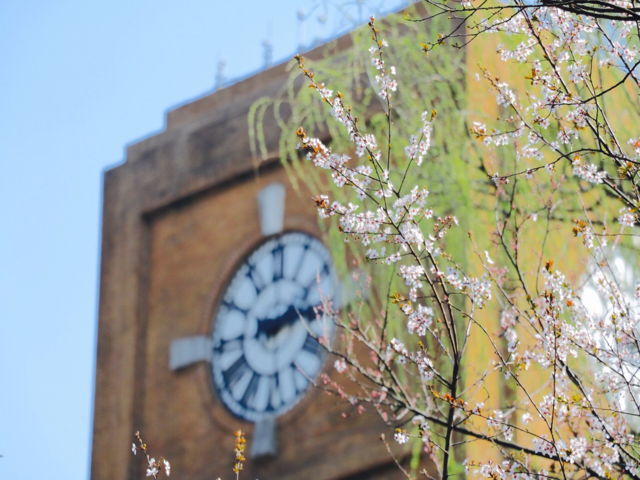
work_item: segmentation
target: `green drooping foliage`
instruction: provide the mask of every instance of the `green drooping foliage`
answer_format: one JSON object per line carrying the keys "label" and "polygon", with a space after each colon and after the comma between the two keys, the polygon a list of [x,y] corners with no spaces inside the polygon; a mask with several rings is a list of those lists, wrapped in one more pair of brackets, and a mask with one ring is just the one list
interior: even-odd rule
{"label": "green drooping foliage", "polygon": [[[394,184],[400,184],[408,163],[404,150],[411,135],[419,135],[422,111],[437,112],[432,138],[432,146],[421,166],[413,165],[409,168],[410,184],[429,185],[432,207],[442,215],[455,211],[457,216],[468,215],[472,219],[473,203],[470,194],[473,182],[486,181],[477,171],[470,175],[468,151],[473,142],[467,132],[465,105],[465,77],[464,54],[462,50],[442,50],[430,53],[427,59],[421,44],[431,39],[435,32],[448,28],[446,20],[437,20],[429,25],[407,22],[402,15],[391,15],[381,24],[381,36],[392,44],[386,63],[394,66],[402,80],[392,102],[393,137],[389,151],[390,175]],[[307,161],[296,147],[298,139],[294,132],[301,126],[311,134],[329,140],[334,151],[353,152],[353,146],[343,128],[333,120],[331,112],[313,90],[300,85],[301,72],[291,62],[291,76],[279,97],[263,98],[254,105],[249,116],[253,151],[258,159],[265,159],[267,152],[263,134],[265,113],[273,108],[282,133],[279,145],[279,156],[295,187],[304,186],[304,192],[325,193],[344,202],[356,194],[349,186],[339,189],[316,169],[306,168]],[[375,70],[372,66],[368,50],[371,45],[371,35],[369,29],[363,28],[351,33],[352,45],[340,50],[336,40],[323,47],[323,59],[312,61],[312,69],[328,88],[341,93],[359,118],[364,120],[367,133],[373,133],[380,143],[387,135],[389,121],[384,110],[384,101],[375,93]],[[334,222],[329,229],[327,221],[323,223],[339,268],[350,269],[344,260],[348,256],[359,259],[359,252],[343,242]],[[285,110],[284,105],[292,111],[286,117],[277,113]],[[456,252],[464,256],[464,248]],[[301,199],[312,203],[312,198]]]}
{"label": "green drooping foliage", "polygon": [[[372,44],[370,29],[362,28],[351,33],[352,44],[341,50],[338,40],[324,46],[322,59],[309,62],[314,73],[329,89],[340,93],[361,121],[363,130],[374,135],[380,145],[388,136],[391,121],[394,127],[391,142],[383,162],[389,165],[390,179],[396,185],[404,184],[406,193],[415,185],[427,185],[430,192],[430,207],[441,216],[455,213],[459,221],[469,227],[452,232],[448,241],[458,264],[469,254],[466,229],[475,224],[478,219],[473,210],[478,206],[471,193],[481,184],[486,185],[489,180],[469,154],[476,143],[468,133],[466,105],[466,76],[463,50],[442,50],[425,54],[422,45],[437,32],[450,27],[444,19],[429,24],[406,22],[405,16],[396,14],[385,18],[380,25],[380,37],[390,42],[386,64],[394,66],[401,81],[393,98],[391,119],[386,114],[386,102],[376,94],[375,70],[372,66],[369,49]],[[349,185],[339,189],[330,179],[330,172],[311,167],[297,146],[296,130],[301,126],[312,136],[324,138],[335,152],[349,152],[355,161],[353,145],[343,127],[333,119],[331,111],[321,100],[315,90],[307,88],[296,65],[292,61],[290,76],[280,95],[274,98],[264,98],[254,104],[249,119],[253,151],[258,160],[265,160],[268,155],[264,130],[273,126],[263,123],[268,111],[272,110],[280,128],[279,157],[293,184],[301,194],[300,200],[313,205],[313,196],[321,192],[345,204],[357,194]],[[368,284],[368,291],[376,293],[352,303],[348,308],[358,320],[385,322],[389,339],[404,329],[404,316],[390,298],[391,294],[401,288],[401,279],[381,265],[365,261],[364,249],[353,242],[345,243],[335,218],[320,222],[340,276],[344,278],[358,271],[358,284]],[[421,118],[424,111],[430,116],[435,116],[430,149],[420,165],[410,162],[404,150],[412,135],[420,136]],[[414,449],[413,462],[416,467],[420,449]]]}

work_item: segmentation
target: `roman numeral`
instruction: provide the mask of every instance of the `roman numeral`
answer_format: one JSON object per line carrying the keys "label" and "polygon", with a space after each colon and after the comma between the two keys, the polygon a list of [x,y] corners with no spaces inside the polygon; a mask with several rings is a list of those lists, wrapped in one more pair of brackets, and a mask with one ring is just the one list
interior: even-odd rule
{"label": "roman numeral", "polygon": [[284,264],[283,247],[280,245],[274,249],[273,254],[274,277],[274,281],[282,278],[283,274]]}
{"label": "roman numeral", "polygon": [[302,348],[308,352],[312,354],[317,356],[319,351],[320,351],[321,347],[317,339],[313,338],[311,335],[307,335],[307,337],[304,344]]}
{"label": "roman numeral", "polygon": [[238,306],[232,302],[231,302],[227,300],[223,300],[221,306],[225,307],[229,310],[237,310],[246,316],[246,315],[248,311],[247,309],[243,309]]}
{"label": "roman numeral", "polygon": [[296,368],[295,364],[292,364],[292,368],[294,368],[294,381],[296,389],[297,394],[303,393],[307,389],[309,382],[307,378]]}
{"label": "roman numeral", "polygon": [[[320,280],[322,281],[322,279],[330,274],[329,266],[325,263],[323,263],[323,267],[322,268],[319,272]],[[315,272],[309,284],[303,287],[307,292],[312,287],[317,285],[317,274],[318,272]],[[328,292],[323,292],[322,291],[323,295],[327,295]]]}
{"label": "roman numeral", "polygon": [[251,279],[254,286],[255,287],[258,294],[260,293],[262,289],[266,286],[265,283],[260,274],[255,267],[250,268],[249,277]]}
{"label": "roman numeral", "polygon": [[282,401],[280,394],[279,382],[278,373],[276,373],[275,376],[271,377],[271,381],[269,390],[270,402],[270,410],[275,411],[281,405]]}
{"label": "roman numeral", "polygon": [[220,339],[216,345],[215,345],[213,350],[219,354],[226,353],[235,350],[242,349],[242,344],[243,336],[238,337],[232,340],[226,340]]}
{"label": "roman numeral", "polygon": [[293,373],[294,375],[294,367],[290,365],[279,372],[278,376],[279,390],[282,399],[284,403],[289,403],[295,399],[296,393],[296,386],[295,388]]}
{"label": "roman numeral", "polygon": [[298,264],[295,270],[295,275],[294,273],[293,279],[297,278],[300,271],[305,262],[304,261],[307,254],[309,248],[309,244],[305,244],[303,248],[303,251],[298,262]]}
{"label": "roman numeral", "polygon": [[324,265],[320,273],[321,277],[328,276],[330,273],[329,267],[327,263],[324,263]]}
{"label": "roman numeral", "polygon": [[254,398],[258,388],[260,377],[259,375],[254,373],[242,397],[241,402],[243,404],[248,408],[253,408],[253,405],[250,406],[250,403]]}
{"label": "roman numeral", "polygon": [[245,357],[243,355],[231,365],[223,374],[224,379],[226,384],[229,389],[233,389],[234,385],[238,382],[249,368],[250,368],[246,361]]}

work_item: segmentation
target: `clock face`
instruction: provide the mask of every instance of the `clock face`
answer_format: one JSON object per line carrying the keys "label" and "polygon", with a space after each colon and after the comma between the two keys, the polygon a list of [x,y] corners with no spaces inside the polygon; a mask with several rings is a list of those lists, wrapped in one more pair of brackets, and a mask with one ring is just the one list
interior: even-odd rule
{"label": "clock face", "polygon": [[314,309],[324,299],[333,297],[336,289],[336,280],[329,253],[320,241],[304,233],[290,232],[270,239],[253,251],[237,270],[224,295],[213,320],[213,354],[212,367],[214,384],[223,403],[236,415],[247,420],[256,421],[263,417],[280,415],[295,405],[310,385],[309,380],[315,378],[324,363],[324,350],[309,332],[331,338],[333,331],[330,319],[317,318]]}

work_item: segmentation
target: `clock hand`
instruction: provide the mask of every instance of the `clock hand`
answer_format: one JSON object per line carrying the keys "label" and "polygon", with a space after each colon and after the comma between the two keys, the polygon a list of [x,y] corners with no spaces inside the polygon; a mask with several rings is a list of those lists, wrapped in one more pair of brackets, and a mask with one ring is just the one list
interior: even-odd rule
{"label": "clock hand", "polygon": [[309,307],[304,310],[297,310],[292,304],[283,315],[274,319],[265,319],[258,321],[258,327],[256,337],[259,337],[261,333],[264,333],[268,338],[274,336],[283,328],[294,323],[301,316],[304,318],[308,318],[314,315],[314,307]]}
{"label": "clock hand", "polygon": [[257,336],[264,332],[268,338],[269,338],[277,334],[281,329],[290,324],[295,322],[298,317],[298,313],[292,305],[285,312],[284,314],[274,319],[267,319],[263,320],[258,323],[258,329]]}

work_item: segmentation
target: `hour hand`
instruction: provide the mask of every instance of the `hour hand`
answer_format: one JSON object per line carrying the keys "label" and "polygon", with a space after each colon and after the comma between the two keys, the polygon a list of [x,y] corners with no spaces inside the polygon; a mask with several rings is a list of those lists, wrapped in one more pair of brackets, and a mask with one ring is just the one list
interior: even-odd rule
{"label": "hour hand", "polygon": [[275,335],[283,328],[296,322],[300,316],[308,319],[313,313],[313,307],[309,307],[304,310],[297,310],[292,304],[283,315],[274,319],[263,319],[258,322],[257,336],[260,336],[263,332],[268,338]]}

